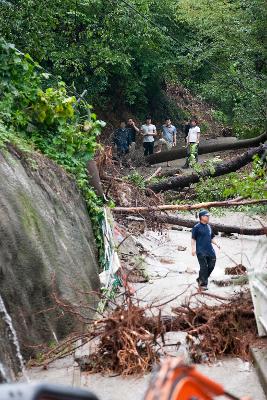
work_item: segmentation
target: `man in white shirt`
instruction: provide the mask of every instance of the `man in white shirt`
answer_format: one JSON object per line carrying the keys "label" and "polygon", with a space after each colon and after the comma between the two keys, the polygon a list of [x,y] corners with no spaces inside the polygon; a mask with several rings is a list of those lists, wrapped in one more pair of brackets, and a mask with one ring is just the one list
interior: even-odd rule
{"label": "man in white shirt", "polygon": [[183,168],[188,168],[192,159],[196,162],[198,162],[198,149],[200,137],[200,129],[198,125],[197,124],[197,120],[195,119],[191,119],[190,123],[190,127],[187,138],[187,159],[185,164]]}
{"label": "man in white shirt", "polygon": [[151,123],[151,118],[149,115],[146,119],[146,123],[141,126],[141,133],[143,137],[144,156],[146,156],[154,153],[154,137],[157,135],[156,126]]}

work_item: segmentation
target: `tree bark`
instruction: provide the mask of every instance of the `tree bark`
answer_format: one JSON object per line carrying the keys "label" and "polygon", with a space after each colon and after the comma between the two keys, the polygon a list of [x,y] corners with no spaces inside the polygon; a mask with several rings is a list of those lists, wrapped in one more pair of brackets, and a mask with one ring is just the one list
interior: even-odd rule
{"label": "tree bark", "polygon": [[205,209],[213,207],[215,208],[228,207],[247,205],[256,204],[267,204],[267,199],[243,200],[238,200],[232,199],[234,200],[220,201],[208,202],[193,204],[182,204],[162,205],[146,207],[116,207],[112,209],[112,211],[118,213],[118,212],[123,213],[132,213],[136,214],[139,213],[143,213],[155,211],[188,211],[192,210]]}
{"label": "tree bark", "polygon": [[[231,143],[223,143],[200,145],[199,148],[199,155],[204,154],[222,151],[253,147],[255,147],[262,143],[264,143],[267,139],[267,132],[266,132],[256,138],[241,140]],[[146,157],[146,162],[153,164],[184,158],[186,157],[186,148],[179,148],[181,149],[176,149],[164,152],[154,154]]]}
{"label": "tree bark", "polygon": [[[246,228],[235,226],[230,226],[221,224],[213,223],[209,223],[215,233],[218,232],[222,232],[230,234],[230,233],[234,233],[254,236],[267,235],[267,227],[263,226],[258,228]],[[182,227],[192,228],[198,222],[191,220],[174,216],[166,215],[153,215],[153,219],[157,222],[173,225],[184,226]]]}
{"label": "tree bark", "polygon": [[234,158],[228,161],[223,162],[219,163],[214,166],[214,171],[210,171],[210,169],[206,169],[199,173],[194,172],[190,174],[186,174],[179,176],[173,177],[164,181],[148,186],[156,193],[163,191],[170,190],[174,190],[179,189],[190,186],[191,184],[199,182],[201,178],[210,177],[214,177],[224,175],[236,171],[251,162],[254,156],[257,155],[261,156],[267,148],[267,145],[261,145],[261,146],[249,150],[242,155]]}
{"label": "tree bark", "polygon": [[[245,228],[237,226],[232,226],[215,223],[210,223],[211,228],[212,227],[215,234],[218,234],[218,232],[223,232],[227,234],[236,233],[238,234],[254,236],[267,235],[267,227],[262,225],[261,227],[257,228]],[[153,214],[152,217],[154,222],[157,222],[163,224],[175,225],[181,227],[193,228],[193,227],[197,222],[197,220],[192,220],[175,216],[176,215],[157,215]],[[137,219],[140,220],[145,221],[145,216]],[[128,218],[131,220],[131,217]]]}

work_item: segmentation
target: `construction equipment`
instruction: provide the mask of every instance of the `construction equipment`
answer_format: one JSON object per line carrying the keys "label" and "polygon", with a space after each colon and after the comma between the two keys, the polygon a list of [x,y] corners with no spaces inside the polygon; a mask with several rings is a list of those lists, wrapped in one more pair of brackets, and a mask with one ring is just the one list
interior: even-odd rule
{"label": "construction equipment", "polygon": [[225,391],[222,385],[221,385],[198,372],[194,366],[186,365],[184,363],[180,358],[167,358],[162,364],[159,370],[152,379],[151,383],[145,396],[144,400],[213,400],[217,396],[221,396],[223,395],[227,398],[233,400],[242,400]]}

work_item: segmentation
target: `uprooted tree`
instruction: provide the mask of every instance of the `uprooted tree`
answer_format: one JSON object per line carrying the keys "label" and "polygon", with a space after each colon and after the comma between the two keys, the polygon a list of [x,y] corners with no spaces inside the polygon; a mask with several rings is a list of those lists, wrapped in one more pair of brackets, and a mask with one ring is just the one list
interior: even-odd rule
{"label": "uprooted tree", "polygon": [[[200,145],[198,151],[199,155],[204,154],[217,152],[222,151],[254,147],[258,146],[263,143],[267,140],[267,131],[261,135],[251,139],[239,140],[235,142],[229,143],[219,143],[203,145]],[[176,149],[151,155],[146,158],[146,161],[151,164],[155,164],[159,163],[178,159],[185,158],[187,154],[186,148],[180,148]]]}
{"label": "uprooted tree", "polygon": [[168,190],[175,190],[190,186],[191,184],[199,182],[201,178],[221,176],[238,170],[246,165],[252,161],[255,155],[263,155],[267,148],[267,145],[262,145],[248,150],[247,152],[228,161],[221,162],[215,165],[213,169],[208,168],[198,173],[194,172],[189,174],[185,174],[180,176],[176,176],[158,183],[149,186],[150,189],[157,193]]}
{"label": "uprooted tree", "polygon": [[[172,298],[166,299],[162,302],[155,301],[144,305],[136,295],[132,295],[128,290],[122,293],[120,300],[113,300],[113,306],[105,314],[93,321],[88,321],[80,312],[78,307],[71,308],[57,296],[57,306],[61,312],[75,314],[79,322],[83,320],[88,328],[82,333],[74,334],[51,349],[47,347],[39,360],[32,360],[31,364],[46,367],[55,360],[74,353],[76,348],[87,343],[94,343],[92,352],[75,359],[82,371],[88,371],[92,373],[131,375],[136,374],[143,374],[151,371],[154,365],[158,363],[162,355],[167,354],[167,346],[165,349],[165,333],[170,332],[178,332],[182,331],[186,333],[186,343],[190,356],[195,362],[212,361],[226,355],[240,357],[245,360],[250,359],[249,344],[256,339],[256,324],[252,301],[249,291],[243,291],[229,298],[208,293],[188,292],[189,297],[179,307],[175,302],[172,310],[174,315],[162,315],[161,310],[163,306],[174,302],[190,288],[186,287],[185,291]],[[203,296],[211,298],[216,302],[212,306],[203,304]],[[181,344],[177,342],[177,347]]]}

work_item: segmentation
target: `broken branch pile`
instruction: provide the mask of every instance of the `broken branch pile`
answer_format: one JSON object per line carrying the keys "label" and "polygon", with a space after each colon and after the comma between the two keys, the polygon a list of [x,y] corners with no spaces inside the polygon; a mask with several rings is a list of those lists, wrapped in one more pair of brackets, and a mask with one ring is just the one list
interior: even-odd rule
{"label": "broken branch pile", "polygon": [[[201,293],[195,293],[191,295],[187,303],[172,310],[177,316],[161,316],[160,306],[152,304],[140,308],[138,300],[126,291],[120,300],[113,302],[113,309],[108,311],[104,317],[89,324],[87,332],[79,336],[83,343],[90,342],[95,344],[94,349],[90,354],[76,359],[82,370],[92,373],[108,373],[126,375],[143,374],[151,370],[154,364],[159,362],[161,356],[166,353],[163,348],[165,332],[174,332],[183,331],[187,333],[187,345],[189,354],[193,361],[198,362],[211,361],[226,355],[240,357],[245,360],[249,359],[249,345],[256,340],[256,325],[251,298],[249,292],[242,292],[229,299],[206,293],[202,294],[222,303],[210,306],[194,299]],[[44,357],[43,366],[65,354],[74,352],[75,345],[71,337],[72,348],[69,346],[70,340],[66,339],[66,350],[64,347],[64,343],[60,344],[60,353],[57,349],[49,351],[48,358]],[[149,316],[148,311],[158,310],[157,316]]]}
{"label": "broken branch pile", "polygon": [[246,274],[246,267],[241,264],[239,264],[233,267],[229,267],[225,268],[225,274],[228,275],[242,275]]}
{"label": "broken branch pile", "polygon": [[187,332],[187,339],[190,355],[195,362],[203,362],[203,360],[214,360],[221,356],[229,355],[248,360],[250,356],[249,347],[251,343],[255,340],[257,332],[252,300],[249,292],[242,292],[233,297],[226,303],[214,306],[203,305],[193,308],[188,304],[171,309],[178,317],[175,322],[179,324],[175,326],[175,330],[179,329]]}
{"label": "broken branch pile", "polygon": [[80,365],[82,370],[94,373],[113,373],[125,375],[140,374],[144,374],[152,369],[152,366],[159,361],[159,356],[154,347],[157,338],[164,333],[164,329],[159,317],[158,322],[145,317],[145,308],[141,308],[133,304],[129,297],[128,303],[118,307],[108,316],[95,322],[92,331],[92,335],[98,339],[98,348],[92,355],[84,357],[82,360],[77,360]]}

